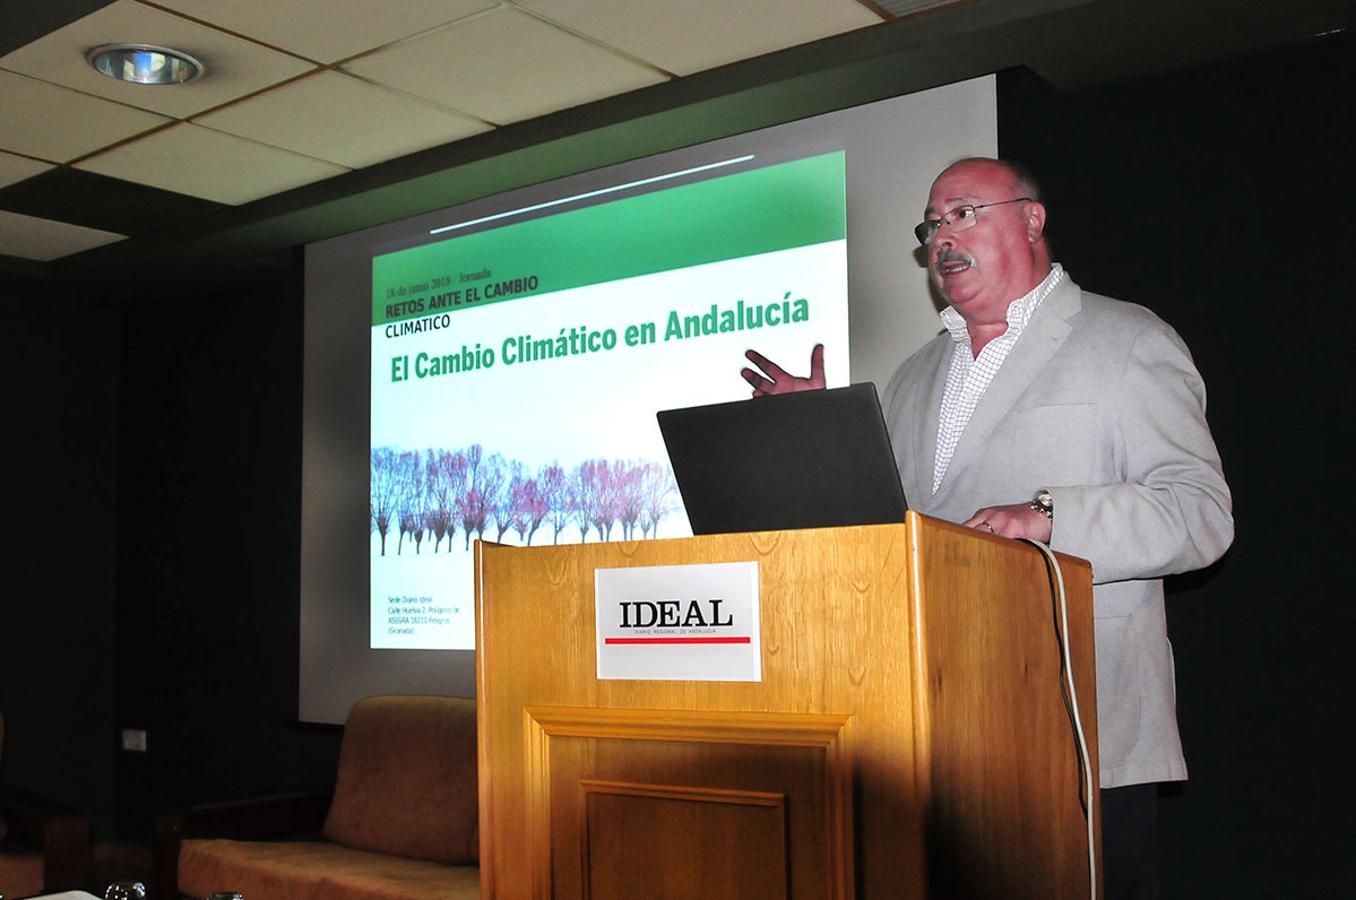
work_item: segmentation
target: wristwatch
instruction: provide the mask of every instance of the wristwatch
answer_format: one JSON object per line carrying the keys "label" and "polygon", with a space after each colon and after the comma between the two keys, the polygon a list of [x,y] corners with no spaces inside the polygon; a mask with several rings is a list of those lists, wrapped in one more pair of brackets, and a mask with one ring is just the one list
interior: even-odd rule
{"label": "wristwatch", "polygon": [[1049,519],[1053,520],[1054,510],[1054,502],[1052,494],[1046,489],[1043,488],[1036,491],[1030,503],[1031,508],[1042,513]]}

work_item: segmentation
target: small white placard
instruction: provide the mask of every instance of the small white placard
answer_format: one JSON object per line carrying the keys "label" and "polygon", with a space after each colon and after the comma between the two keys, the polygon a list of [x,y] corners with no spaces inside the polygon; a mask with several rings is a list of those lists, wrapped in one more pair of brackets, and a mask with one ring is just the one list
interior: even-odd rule
{"label": "small white placard", "polygon": [[761,682],[761,654],[758,562],[745,562],[595,569],[596,653],[598,679],[736,681]]}

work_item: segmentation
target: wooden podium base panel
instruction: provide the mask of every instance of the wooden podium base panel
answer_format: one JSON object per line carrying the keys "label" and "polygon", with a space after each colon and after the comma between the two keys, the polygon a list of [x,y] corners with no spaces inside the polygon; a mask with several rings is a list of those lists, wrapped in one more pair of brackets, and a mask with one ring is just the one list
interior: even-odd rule
{"label": "wooden podium base panel", "polygon": [[532,811],[533,851],[551,877],[538,896],[587,900],[714,897],[767,898],[852,898],[851,775],[843,745],[846,716],[660,711],[626,711],[635,730],[618,734],[613,709],[529,710],[528,809]]}
{"label": "wooden podium base panel", "polygon": [[638,897],[679,900],[702,897],[736,897],[751,900],[782,900],[789,896],[785,796],[775,793],[681,788],[584,780],[580,786],[584,839],[582,854],[586,898]]}

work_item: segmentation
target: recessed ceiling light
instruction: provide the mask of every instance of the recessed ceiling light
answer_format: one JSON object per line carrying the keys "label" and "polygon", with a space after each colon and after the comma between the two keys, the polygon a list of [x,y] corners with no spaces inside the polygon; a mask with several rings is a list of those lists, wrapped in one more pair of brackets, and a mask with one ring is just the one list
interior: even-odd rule
{"label": "recessed ceiling light", "polygon": [[145,44],[110,44],[93,48],[85,54],[90,65],[101,73],[117,80],[138,84],[159,85],[187,83],[201,77],[205,72],[205,67],[199,60],[182,51]]}

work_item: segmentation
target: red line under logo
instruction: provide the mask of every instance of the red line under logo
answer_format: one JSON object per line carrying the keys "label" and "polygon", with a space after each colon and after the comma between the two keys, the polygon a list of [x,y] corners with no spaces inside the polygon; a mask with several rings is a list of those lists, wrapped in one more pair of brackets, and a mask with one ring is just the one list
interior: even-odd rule
{"label": "red line under logo", "polygon": [[612,645],[677,645],[700,644],[750,644],[752,639],[748,636],[736,636],[732,637],[614,637],[605,638],[605,644]]}

